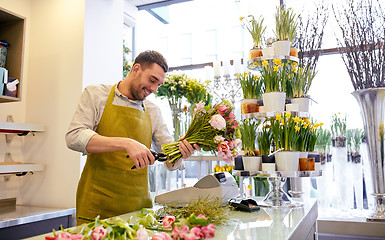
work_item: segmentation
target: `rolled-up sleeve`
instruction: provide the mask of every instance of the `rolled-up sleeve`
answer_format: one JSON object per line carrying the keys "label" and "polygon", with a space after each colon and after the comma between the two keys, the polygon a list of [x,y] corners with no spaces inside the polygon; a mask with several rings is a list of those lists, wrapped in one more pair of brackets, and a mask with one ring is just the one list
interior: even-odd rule
{"label": "rolled-up sleeve", "polygon": [[94,101],[96,101],[93,97],[93,92],[95,92],[95,86],[88,86],[83,92],[81,96],[76,110],[74,114],[65,137],[67,147],[75,151],[81,152],[85,155],[87,155],[86,147],[91,137],[96,134],[96,130],[98,123],[99,116],[101,110],[97,107],[101,104]]}

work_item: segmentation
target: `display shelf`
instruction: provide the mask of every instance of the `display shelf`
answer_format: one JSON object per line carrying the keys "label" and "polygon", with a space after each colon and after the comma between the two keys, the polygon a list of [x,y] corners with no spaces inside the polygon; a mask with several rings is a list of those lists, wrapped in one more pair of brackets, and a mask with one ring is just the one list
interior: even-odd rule
{"label": "display shelf", "polygon": [[298,58],[293,56],[289,56],[275,55],[275,56],[268,58],[262,56],[262,57],[253,58],[253,59],[247,61],[247,65],[250,70],[257,70],[257,71],[261,70],[262,62],[262,61],[266,60],[268,61],[272,61],[275,59],[279,59],[285,62],[286,61],[298,62],[299,60]]}
{"label": "display shelf", "polygon": [[[284,112],[253,112],[255,113],[242,114],[241,117],[242,120],[252,118],[260,118],[275,117],[277,113],[278,114],[282,114]],[[289,113],[293,116],[297,116],[303,118],[309,118],[310,116],[309,112],[304,112],[290,111]]]}
{"label": "display shelf", "polygon": [[2,176],[7,175],[11,175],[15,174],[20,176],[24,175],[29,172],[33,172],[42,171],[44,170],[44,164],[30,163],[23,163],[19,164],[15,163],[15,164],[10,163],[6,165],[0,165],[0,175]]}
{"label": "display shelf", "polygon": [[45,131],[45,127],[43,125],[37,124],[16,123],[14,123],[16,122],[0,122],[0,133],[9,134],[21,134],[23,135],[30,132],[40,132]]}
{"label": "display shelf", "polygon": [[317,177],[322,176],[322,170],[312,171],[276,171],[272,172],[262,171],[250,171],[234,170],[232,175],[238,176],[242,176],[259,177],[263,178],[264,177],[278,177],[289,178],[310,177]]}

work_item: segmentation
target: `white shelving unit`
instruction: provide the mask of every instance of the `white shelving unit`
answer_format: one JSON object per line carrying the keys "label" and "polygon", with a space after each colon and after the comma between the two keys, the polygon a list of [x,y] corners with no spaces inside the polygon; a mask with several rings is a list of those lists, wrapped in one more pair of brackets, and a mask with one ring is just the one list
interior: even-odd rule
{"label": "white shelving unit", "polygon": [[1,176],[8,175],[13,175],[15,174],[20,176],[24,175],[29,172],[33,172],[42,171],[44,170],[44,164],[32,163],[23,163],[19,164],[14,164],[0,165],[0,174]]}
{"label": "white shelving unit", "polygon": [[0,133],[7,134],[22,134],[26,132],[41,132],[45,131],[45,127],[43,125],[35,124],[18,123],[12,122],[0,122]]}

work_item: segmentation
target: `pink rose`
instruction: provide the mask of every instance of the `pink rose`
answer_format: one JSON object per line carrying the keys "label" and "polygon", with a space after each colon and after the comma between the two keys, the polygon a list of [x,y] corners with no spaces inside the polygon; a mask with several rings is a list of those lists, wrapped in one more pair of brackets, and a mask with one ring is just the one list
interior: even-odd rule
{"label": "pink rose", "polygon": [[172,238],[174,239],[183,238],[189,231],[189,227],[186,225],[182,225],[180,229],[178,226],[175,226],[172,232]]}
{"label": "pink rose", "polygon": [[217,108],[219,113],[223,116],[224,114],[225,113],[229,110],[229,109],[230,108],[225,105],[221,105]]}
{"label": "pink rose", "polygon": [[236,117],[234,113],[232,112],[230,112],[229,117],[231,119],[235,119]]}
{"label": "pink rose", "polygon": [[176,219],[174,216],[166,216],[162,219],[164,220],[162,221],[164,229],[172,229],[172,225],[173,225]]}
{"label": "pink rose", "polygon": [[216,129],[221,130],[225,128],[226,126],[226,122],[225,120],[221,115],[217,114],[215,116],[214,114],[209,122],[212,127]]}
{"label": "pink rose", "polygon": [[137,230],[136,235],[137,239],[140,240],[147,240],[148,238],[148,231],[147,233],[146,229],[141,226],[140,229]]}
{"label": "pink rose", "polygon": [[203,219],[207,220],[207,218],[204,214],[200,214],[195,218],[199,219]]}
{"label": "pink rose", "polygon": [[160,232],[162,233],[159,233],[155,235],[150,239],[152,240],[172,240],[171,236],[168,234],[164,232]]}
{"label": "pink rose", "polygon": [[203,238],[205,239],[209,239],[214,237],[215,235],[215,225],[211,223],[211,224],[208,225],[203,227],[202,230],[202,232],[204,236]]}
{"label": "pink rose", "polygon": [[107,230],[102,227],[104,226],[99,226],[97,227],[92,231],[91,236],[93,240],[100,240],[104,238],[107,234]]}

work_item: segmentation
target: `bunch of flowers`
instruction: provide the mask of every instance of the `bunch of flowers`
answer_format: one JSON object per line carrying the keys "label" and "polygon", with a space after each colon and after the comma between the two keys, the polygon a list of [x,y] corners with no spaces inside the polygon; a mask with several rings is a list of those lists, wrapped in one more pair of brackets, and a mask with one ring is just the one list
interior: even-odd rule
{"label": "bunch of flowers", "polygon": [[186,240],[207,239],[212,239],[215,235],[215,225],[209,222],[203,213],[196,216],[192,213],[187,219],[183,218],[177,218],[174,216],[165,216],[160,223],[156,218],[153,210],[149,209],[143,209],[138,213],[136,215],[139,219],[134,220],[133,216],[127,221],[123,220],[118,217],[102,220],[98,217],[94,219],[86,219],[92,222],[83,224],[72,229],[66,230],[62,229],[62,232],[56,234],[55,230],[53,233],[54,237],[48,236],[45,237],[46,240],[92,240],[115,239],[125,239],[148,240],[150,235],[152,235],[151,240],[178,240],[182,239]]}
{"label": "bunch of flowers", "polygon": [[196,79],[188,78],[187,83],[187,91],[185,95],[186,98],[188,102],[192,105],[196,104],[202,101],[209,105],[210,102],[212,97],[208,91],[208,86],[210,82],[209,80],[205,81],[202,83]]}
{"label": "bunch of flowers", "polygon": [[155,95],[162,98],[166,97],[168,99],[170,106],[172,105],[176,105],[180,108],[181,101],[180,100],[186,95],[187,89],[187,82],[188,78],[185,74],[180,71],[174,71],[169,74],[166,75],[165,82],[163,85],[159,86],[157,91]]}
{"label": "bunch of flowers", "polygon": [[214,173],[221,172],[230,172],[228,173],[232,174],[233,166],[234,165],[229,165],[225,164],[224,166],[216,165],[213,170]]}
{"label": "bunch of flowers", "polygon": [[239,80],[243,93],[243,97],[246,99],[261,99],[262,94],[264,91],[264,85],[263,81],[260,80],[260,77],[249,72],[245,72],[242,74],[238,74],[237,77]]}
{"label": "bunch of flowers", "polygon": [[[238,123],[233,112],[233,108],[230,102],[225,100],[218,104],[213,106],[210,104],[205,106],[203,102],[198,103],[194,111],[195,113],[193,118],[184,138],[191,144],[197,144],[205,151],[216,151],[221,158],[228,163],[232,162],[233,158],[237,156],[237,152],[236,148],[241,144],[240,140],[236,138],[235,134],[238,127]],[[163,152],[167,155],[170,162],[174,164],[182,157],[182,155],[179,149],[179,142],[175,142],[162,145]]]}

